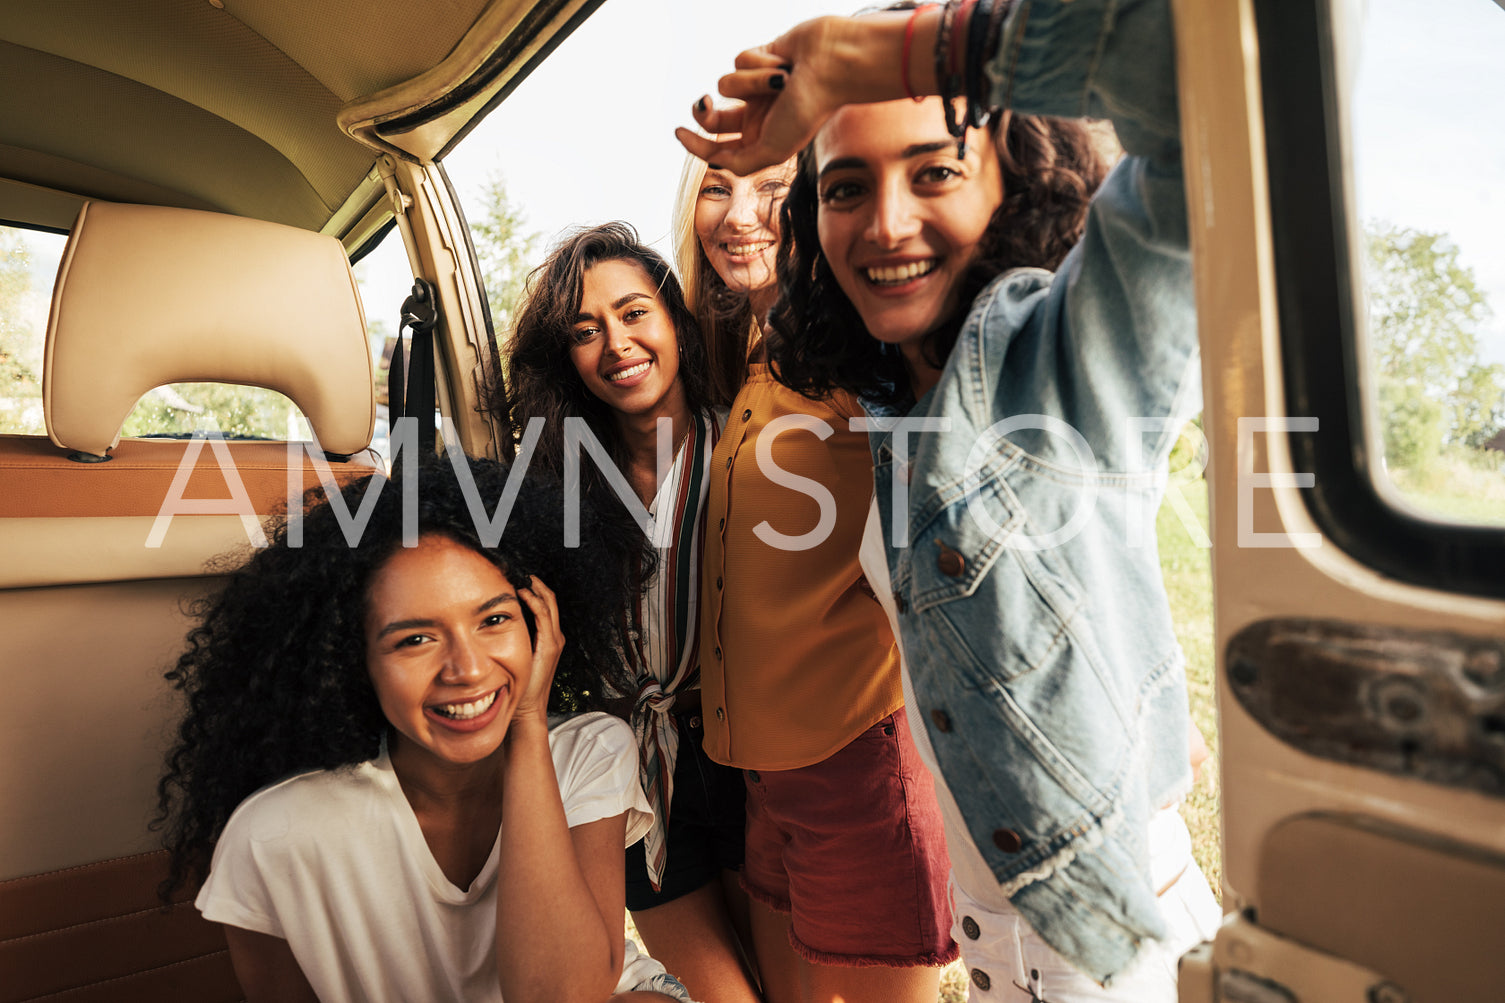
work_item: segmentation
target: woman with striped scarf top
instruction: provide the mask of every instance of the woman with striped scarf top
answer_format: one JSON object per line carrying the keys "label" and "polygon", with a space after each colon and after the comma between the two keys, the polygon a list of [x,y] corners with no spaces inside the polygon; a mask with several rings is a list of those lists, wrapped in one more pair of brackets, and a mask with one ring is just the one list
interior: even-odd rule
{"label": "woman with striped scarf top", "polygon": [[670,267],[624,223],[610,223],[569,233],[530,277],[512,342],[506,388],[491,394],[491,406],[531,464],[549,468],[596,501],[609,524],[585,529],[626,540],[646,531],[658,555],[656,568],[629,567],[635,599],[620,613],[624,648],[637,682],[629,716],[640,745],[642,784],[656,815],[646,839],[627,850],[627,903],[647,947],[703,1003],[754,1003],[758,998],[727,903],[741,862],[745,795],[739,772],[709,761],[701,750],[698,636],[700,577],[710,456],[726,419],[726,410],[713,408],[705,348]]}

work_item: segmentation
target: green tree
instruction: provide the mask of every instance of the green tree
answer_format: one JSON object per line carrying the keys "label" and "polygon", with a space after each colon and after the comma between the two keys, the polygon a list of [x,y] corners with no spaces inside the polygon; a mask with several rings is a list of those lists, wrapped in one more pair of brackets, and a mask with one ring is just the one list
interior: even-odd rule
{"label": "green tree", "polygon": [[467,206],[472,238],[480,268],[495,329],[500,339],[511,326],[515,308],[530,270],[534,267],[538,233],[524,233],[524,217],[520,208],[508,198],[504,179],[499,171],[494,170],[483,183],[472,204]]}
{"label": "green tree", "polygon": [[231,438],[258,438],[279,440],[298,437],[291,434],[289,419],[298,412],[292,402],[282,394],[266,389],[219,383],[181,383],[143,396],[127,417],[122,432],[125,437],[159,435],[187,436],[207,425],[206,416],[212,416],[221,433]]}
{"label": "green tree", "polygon": [[1366,227],[1366,278],[1373,357],[1377,364],[1380,408],[1389,462],[1401,466],[1423,465],[1445,444],[1478,445],[1497,432],[1505,415],[1505,367],[1481,364],[1478,355],[1478,329],[1491,313],[1471,269],[1459,263],[1459,248],[1444,234],[1421,231],[1376,220]]}
{"label": "green tree", "polygon": [[29,341],[33,334],[31,325],[25,317],[22,302],[30,290],[31,252],[22,234],[10,228],[0,227],[0,397],[31,396],[26,390],[39,384],[38,375],[27,362]]}

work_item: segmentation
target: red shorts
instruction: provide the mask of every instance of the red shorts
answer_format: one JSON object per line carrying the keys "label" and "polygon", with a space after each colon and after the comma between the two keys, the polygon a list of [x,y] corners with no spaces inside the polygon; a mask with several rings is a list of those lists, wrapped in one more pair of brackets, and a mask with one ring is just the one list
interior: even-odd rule
{"label": "red shorts", "polygon": [[791,916],[790,939],[796,952],[812,963],[837,966],[939,966],[956,959],[959,950],[949,934],[951,920],[947,894],[949,863],[932,778],[919,759],[902,710],[880,721],[826,760],[811,766],[785,771],[746,771],[748,791],[746,857],[741,883],[754,900]]}

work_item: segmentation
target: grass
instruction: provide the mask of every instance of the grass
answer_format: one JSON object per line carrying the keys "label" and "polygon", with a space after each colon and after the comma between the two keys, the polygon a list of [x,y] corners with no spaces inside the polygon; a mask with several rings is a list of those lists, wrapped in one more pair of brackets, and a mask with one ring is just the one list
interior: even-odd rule
{"label": "grass", "polygon": [[1406,502],[1427,514],[1453,521],[1499,525],[1505,522],[1505,457],[1500,453],[1454,447],[1446,450],[1419,469],[1392,467],[1387,473]]}
{"label": "grass", "polygon": [[[1213,646],[1210,550],[1201,546],[1178,510],[1168,503],[1162,506],[1157,521],[1160,560],[1176,632],[1186,655],[1191,714],[1214,755],[1203,767],[1197,784],[1181,809],[1192,835],[1193,853],[1215,892],[1221,890],[1222,860],[1219,824],[1220,805],[1217,762],[1218,738],[1213,686]],[[1190,481],[1173,480],[1172,490],[1179,489],[1204,537],[1208,526],[1206,482],[1198,479]],[[942,970],[938,1003],[966,1003],[969,979],[960,959]],[[628,936],[636,936],[629,917]]]}

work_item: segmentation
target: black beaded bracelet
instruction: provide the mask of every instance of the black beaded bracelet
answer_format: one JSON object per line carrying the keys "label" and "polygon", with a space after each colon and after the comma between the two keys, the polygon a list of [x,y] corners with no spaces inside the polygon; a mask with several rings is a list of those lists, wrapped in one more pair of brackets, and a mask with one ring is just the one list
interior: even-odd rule
{"label": "black beaded bracelet", "polygon": [[1000,12],[1006,12],[1011,5],[1009,0],[978,0],[966,27],[964,86],[966,101],[966,124],[974,129],[984,127],[990,120],[994,110],[989,101],[985,63],[992,50],[989,46],[995,22],[1001,24]]}
{"label": "black beaded bracelet", "polygon": [[961,0],[947,0],[943,8],[937,33],[934,57],[936,79],[943,107],[943,113],[948,134],[957,140],[957,156],[959,160],[965,159],[965,146],[966,120],[958,121],[955,111],[954,101],[963,94],[963,75],[952,71],[951,46],[957,13]]}

